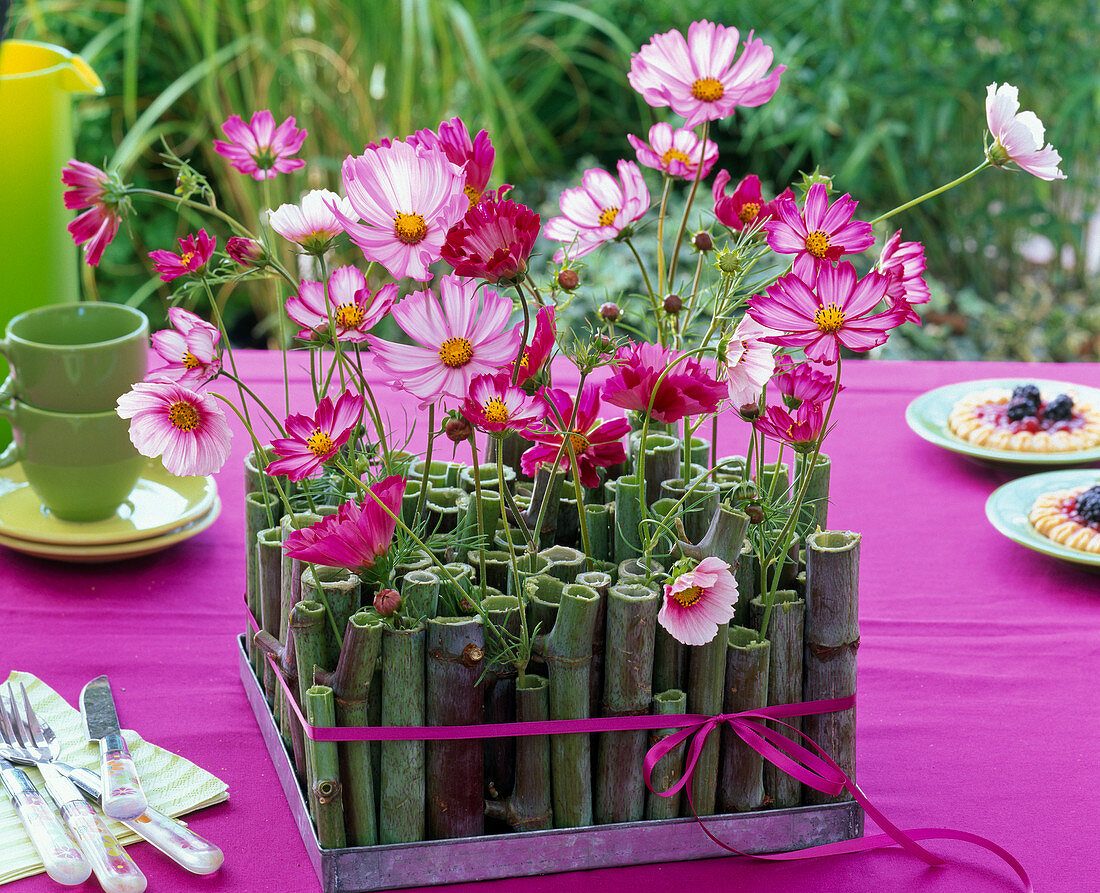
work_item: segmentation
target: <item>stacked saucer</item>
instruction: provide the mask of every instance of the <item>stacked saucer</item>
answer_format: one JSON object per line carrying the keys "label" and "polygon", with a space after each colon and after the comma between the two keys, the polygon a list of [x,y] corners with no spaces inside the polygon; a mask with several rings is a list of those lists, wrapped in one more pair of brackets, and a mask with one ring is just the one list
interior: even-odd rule
{"label": "stacked saucer", "polygon": [[80,523],[61,520],[48,510],[27,482],[19,463],[0,470],[0,545],[31,555],[69,562],[94,563],[119,560],[147,555],[197,535],[212,524],[222,510],[214,479],[208,476],[176,477],[165,471],[159,461],[152,460],[147,465],[133,491],[114,515],[102,521]]}

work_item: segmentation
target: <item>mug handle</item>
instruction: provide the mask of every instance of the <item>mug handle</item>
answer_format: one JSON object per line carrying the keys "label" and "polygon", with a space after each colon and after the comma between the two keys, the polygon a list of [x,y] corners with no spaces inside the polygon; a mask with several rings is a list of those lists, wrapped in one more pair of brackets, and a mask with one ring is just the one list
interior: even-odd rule
{"label": "mug handle", "polygon": [[7,402],[16,396],[16,382],[10,373],[0,385],[0,401]]}
{"label": "mug handle", "polygon": [[[0,455],[0,468],[10,467],[21,460],[21,452],[17,444],[13,440]],[[10,403],[2,403],[0,406],[0,416],[6,418],[12,426],[12,430],[14,435],[14,411]]]}

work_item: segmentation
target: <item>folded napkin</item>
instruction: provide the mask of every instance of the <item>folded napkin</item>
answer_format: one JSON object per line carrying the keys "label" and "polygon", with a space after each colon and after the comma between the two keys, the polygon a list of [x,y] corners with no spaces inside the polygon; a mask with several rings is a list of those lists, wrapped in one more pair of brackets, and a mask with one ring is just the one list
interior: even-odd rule
{"label": "folded napkin", "polygon": [[[132,731],[124,730],[123,735],[139,772],[149,803],[168,816],[176,817],[228,799],[227,784],[181,757],[145,741]],[[25,685],[35,712],[49,723],[61,744],[60,759],[74,766],[99,770],[99,744],[87,742],[80,713],[44,683],[32,675],[15,671],[8,678],[18,692],[18,683]],[[44,868],[30,842],[5,790],[0,789],[0,884],[43,872]],[[120,823],[108,819],[108,826],[122,845],[137,841],[140,837]],[[45,795],[44,783],[36,767],[21,766]]]}

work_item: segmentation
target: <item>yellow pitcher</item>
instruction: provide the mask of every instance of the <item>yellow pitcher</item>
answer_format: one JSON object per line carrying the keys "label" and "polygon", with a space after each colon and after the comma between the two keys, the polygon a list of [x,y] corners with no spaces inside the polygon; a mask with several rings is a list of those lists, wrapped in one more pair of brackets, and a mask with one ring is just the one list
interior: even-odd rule
{"label": "yellow pitcher", "polygon": [[23,40],[6,40],[0,43],[0,230],[0,255],[3,259],[0,275],[0,328],[20,312],[46,303],[78,301],[77,251],[65,228],[75,215],[63,206],[61,170],[73,153],[72,95],[103,93],[102,82],[83,59],[59,47]]}

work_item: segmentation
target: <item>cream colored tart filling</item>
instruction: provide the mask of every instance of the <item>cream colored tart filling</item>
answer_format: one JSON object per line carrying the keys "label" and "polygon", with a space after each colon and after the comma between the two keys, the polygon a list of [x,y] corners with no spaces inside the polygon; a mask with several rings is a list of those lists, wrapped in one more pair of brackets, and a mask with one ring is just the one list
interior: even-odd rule
{"label": "cream colored tart filling", "polygon": [[1056,542],[1078,551],[1100,554],[1100,529],[1083,518],[1076,512],[1076,500],[1080,494],[1090,489],[1090,484],[1073,489],[1044,494],[1036,500],[1029,514],[1029,521],[1039,533]]}
{"label": "cream colored tart filling", "polygon": [[[1006,413],[1011,394],[1008,390],[995,388],[970,393],[955,404],[948,418],[948,428],[963,441],[996,450],[1046,453],[1067,452],[1088,449],[1100,445],[1100,411],[1080,401],[1071,394],[1074,401],[1073,413],[1070,419],[1053,422],[1032,418],[1014,422],[1008,419]],[[1041,397],[1044,408],[1056,395],[1043,393]]]}

